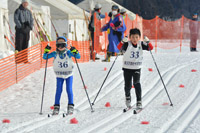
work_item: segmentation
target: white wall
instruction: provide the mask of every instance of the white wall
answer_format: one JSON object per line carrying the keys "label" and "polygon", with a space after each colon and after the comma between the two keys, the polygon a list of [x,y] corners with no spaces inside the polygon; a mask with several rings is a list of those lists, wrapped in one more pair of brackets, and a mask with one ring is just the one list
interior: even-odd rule
{"label": "white wall", "polygon": [[[63,36],[65,33],[68,38],[68,26],[69,28],[68,24],[68,20],[66,19],[54,19],[52,20],[55,27],[59,35],[59,36]],[[53,40],[56,40],[56,34],[54,29],[51,25],[51,30],[52,28],[51,33]]]}
{"label": "white wall", "polygon": [[4,8],[1,8],[2,7],[7,7],[7,0],[5,4],[5,1],[2,1],[2,3],[0,3],[1,7],[0,7],[0,58],[3,58],[9,55],[10,55],[11,46],[10,42],[7,41],[4,37],[5,34],[7,36],[9,40],[11,40],[10,37],[9,27],[7,21],[5,20],[9,20],[8,17],[8,9]]}
{"label": "white wall", "polygon": [[0,8],[8,9],[8,7],[7,0],[0,0]]}
{"label": "white wall", "polygon": [[46,6],[41,6],[42,12],[42,20],[43,20],[45,24],[44,27],[48,33],[48,35],[52,36],[51,35],[51,27],[50,14],[50,7]]}
{"label": "white wall", "polygon": [[[10,40],[11,40],[10,37],[9,27],[7,21],[6,21],[7,19],[8,20],[8,11],[9,10],[0,8],[0,43],[1,41],[0,50],[3,51],[10,50],[11,46],[11,45],[5,38],[4,40],[4,35],[6,35],[9,39]],[[6,20],[5,20],[5,16],[6,18]]]}

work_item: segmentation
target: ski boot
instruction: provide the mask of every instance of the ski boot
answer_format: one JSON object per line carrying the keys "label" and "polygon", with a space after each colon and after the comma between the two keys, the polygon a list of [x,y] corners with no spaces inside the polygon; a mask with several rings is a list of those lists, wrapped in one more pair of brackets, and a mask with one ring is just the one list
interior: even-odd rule
{"label": "ski boot", "polygon": [[52,115],[58,115],[59,114],[60,106],[61,105],[54,105],[54,109]]}
{"label": "ski boot", "polygon": [[126,102],[125,103],[127,107],[127,108],[131,108],[131,96],[127,96],[129,97],[126,97]]}
{"label": "ski boot", "polygon": [[141,101],[137,101],[136,106],[137,109],[142,109],[142,102]]}
{"label": "ski boot", "polygon": [[110,60],[112,52],[107,52],[107,55],[105,60],[101,60],[104,62],[110,62]]}
{"label": "ski boot", "polygon": [[110,58],[112,57],[108,56],[107,56],[105,60],[101,60],[104,62],[110,62]]}
{"label": "ski boot", "polygon": [[74,108],[74,104],[68,104],[67,110],[67,114],[73,114]]}

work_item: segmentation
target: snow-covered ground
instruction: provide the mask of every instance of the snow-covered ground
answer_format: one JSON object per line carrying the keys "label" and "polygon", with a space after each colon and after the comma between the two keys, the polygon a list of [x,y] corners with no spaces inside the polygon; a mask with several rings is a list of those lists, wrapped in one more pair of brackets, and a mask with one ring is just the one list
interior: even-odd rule
{"label": "snow-covered ground", "polygon": [[[43,111],[43,115],[39,115],[40,109],[43,82],[44,68],[32,74],[16,84],[1,92],[0,93],[0,120],[6,119],[10,120],[10,124],[0,123],[0,132],[5,133],[31,132],[32,133],[77,133],[75,132],[86,133],[90,132],[97,133],[107,132],[150,133],[158,133],[167,132],[172,133],[177,132],[196,133],[200,133],[200,84],[199,80],[200,76],[200,52],[190,53],[188,47],[186,47],[181,54],[178,49],[172,51],[168,50],[163,50],[156,54],[153,52],[155,59],[162,75],[171,99],[173,103],[173,107],[171,107],[166,93],[156,69],[150,53],[148,52],[144,52],[143,68],[142,69],[141,81],[143,97],[143,111],[138,114],[133,114],[133,110],[123,113],[123,108],[125,108],[124,83],[123,78],[123,72],[121,68],[122,64],[122,57],[120,56],[117,60],[102,90],[93,107],[95,111],[92,113],[77,69],[75,68],[73,89],[74,91],[75,113],[64,118],[61,115],[49,118],[46,115],[51,112],[50,106],[54,105],[54,99],[56,82],[54,73],[52,67],[48,67],[44,99]],[[112,57],[112,61],[110,63],[100,62],[92,62],[79,64],[84,80],[86,84],[88,93],[92,103],[115,57]],[[67,106],[67,96],[65,88],[61,98],[61,112],[65,111]],[[75,117],[78,121],[78,124],[70,124],[70,119]],[[132,104],[135,105],[135,93],[133,88],[132,91]],[[111,107],[105,107],[106,102],[110,102]],[[141,124],[142,121],[147,121],[150,123],[146,125]],[[180,83],[184,85],[184,89],[179,87]],[[198,72],[191,72],[192,69],[196,69]],[[152,73],[147,69],[152,68]],[[107,70],[103,71],[106,66]]]}
{"label": "snow-covered ground", "polygon": [[5,58],[15,53],[12,51],[0,51],[0,59]]}

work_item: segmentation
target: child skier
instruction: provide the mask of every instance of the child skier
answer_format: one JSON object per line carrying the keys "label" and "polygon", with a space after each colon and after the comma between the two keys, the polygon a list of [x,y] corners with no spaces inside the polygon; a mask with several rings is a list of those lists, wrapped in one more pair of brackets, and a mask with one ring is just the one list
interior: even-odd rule
{"label": "child skier", "polygon": [[141,109],[142,107],[142,99],[141,97],[142,93],[140,81],[140,77],[142,64],[143,56],[143,50],[148,50],[148,51],[153,49],[153,47],[151,43],[149,43],[149,40],[146,36],[144,40],[145,41],[140,41],[141,37],[141,34],[139,29],[135,28],[136,29],[131,29],[130,32],[129,36],[130,42],[126,36],[118,46],[118,49],[121,49],[124,54],[123,57],[123,68],[122,68],[124,72],[123,72],[125,84],[125,86],[124,91],[125,89],[126,104],[127,108],[131,108],[131,96],[130,92],[132,87],[132,79],[133,77],[133,82],[135,89],[137,104],[136,102],[136,107],[137,109]]}
{"label": "child skier", "polygon": [[80,55],[78,51],[75,47],[71,47],[71,48],[69,51],[67,48],[67,39],[64,37],[58,37],[56,41],[56,51],[49,53],[49,52],[51,48],[50,46],[46,46],[43,57],[45,59],[47,59],[47,53],[48,55],[48,59],[54,57],[53,66],[53,68],[57,78],[57,85],[55,97],[55,102],[54,106],[53,115],[57,115],[59,113],[60,107],[60,99],[63,87],[63,82],[66,81],[66,89],[68,96],[68,104],[67,113],[69,114],[73,114],[74,107],[73,98],[72,83],[73,85],[73,72],[74,64],[72,60],[72,57],[74,57],[78,59],[80,59]]}

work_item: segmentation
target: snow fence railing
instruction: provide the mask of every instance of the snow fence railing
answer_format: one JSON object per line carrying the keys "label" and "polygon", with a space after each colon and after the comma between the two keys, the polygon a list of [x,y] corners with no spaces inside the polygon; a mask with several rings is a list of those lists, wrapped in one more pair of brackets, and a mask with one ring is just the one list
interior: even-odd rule
{"label": "snow fence railing", "polygon": [[[46,62],[43,58],[43,51],[47,44],[49,44],[52,48],[51,52],[56,50],[56,42],[54,41],[50,42],[42,42],[12,55],[5,58],[0,59],[0,91],[1,91],[18,82],[24,78],[32,73],[45,67],[45,62]],[[90,42],[88,41],[73,41],[69,40],[68,43],[68,48],[70,48],[70,46],[73,46],[77,48],[81,56],[81,59],[77,60],[80,63],[84,62],[88,62],[90,59]],[[53,58],[48,60],[48,66],[52,66],[53,62]]]}
{"label": "snow fence railing", "polygon": [[[191,20],[183,16],[179,19],[175,21],[166,21],[162,19],[157,16],[154,18],[150,20],[146,20],[141,17],[137,15],[135,19],[131,20],[127,14],[124,20],[126,26],[126,30],[124,34],[125,36],[129,36],[129,32],[131,28],[136,28],[140,29],[142,38],[142,40],[144,35],[148,37],[152,42],[155,48],[154,47],[155,52],[157,52],[157,48],[166,49],[174,49],[180,47],[180,49],[178,52],[182,52],[182,47],[185,46],[190,47],[190,38],[194,36],[196,31],[194,28],[191,27],[197,27],[197,31],[200,32],[200,22]],[[93,55],[97,54],[96,53],[100,54],[102,53],[106,53],[108,44],[108,38],[109,30],[107,30],[107,32],[102,33],[100,29],[107,23],[109,22],[110,18],[110,16],[109,18],[106,12],[105,17],[105,19],[99,20],[96,17],[96,12],[94,15],[94,45],[94,50],[92,51]],[[197,47],[200,47],[199,43],[200,41],[198,41],[198,43]],[[198,40],[199,36],[200,35],[196,34]],[[186,43],[185,40],[189,40]],[[93,56],[93,61],[95,57],[95,56]],[[163,44],[163,41],[167,41],[165,42]],[[197,26],[192,26],[192,25],[196,25]]]}

